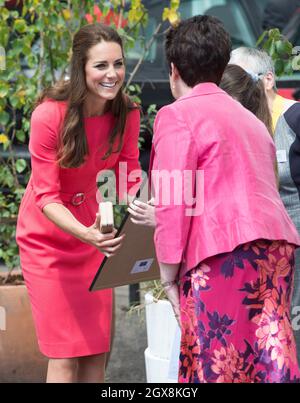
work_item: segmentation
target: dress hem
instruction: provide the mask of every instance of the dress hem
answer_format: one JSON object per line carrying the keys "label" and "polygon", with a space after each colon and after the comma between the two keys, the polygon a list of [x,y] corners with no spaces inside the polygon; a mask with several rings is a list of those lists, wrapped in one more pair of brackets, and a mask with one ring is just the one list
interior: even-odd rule
{"label": "dress hem", "polygon": [[110,352],[110,344],[109,340],[102,341],[100,346],[99,343],[99,339],[91,341],[88,340],[83,343],[79,343],[75,345],[71,346],[68,344],[49,344],[38,342],[39,347],[42,354],[48,358],[55,358],[59,359],[68,358],[73,358],[101,354]]}

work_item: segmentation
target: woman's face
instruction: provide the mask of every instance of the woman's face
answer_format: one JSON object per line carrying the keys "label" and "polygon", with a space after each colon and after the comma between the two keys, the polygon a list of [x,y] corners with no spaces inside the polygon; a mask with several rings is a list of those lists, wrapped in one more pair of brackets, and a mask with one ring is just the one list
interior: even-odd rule
{"label": "woman's face", "polygon": [[89,94],[102,99],[103,100],[111,100],[115,98],[123,83],[125,78],[125,69],[124,60],[121,47],[120,45],[114,42],[108,42],[102,41],[88,50],[88,59],[85,67],[86,83]]}

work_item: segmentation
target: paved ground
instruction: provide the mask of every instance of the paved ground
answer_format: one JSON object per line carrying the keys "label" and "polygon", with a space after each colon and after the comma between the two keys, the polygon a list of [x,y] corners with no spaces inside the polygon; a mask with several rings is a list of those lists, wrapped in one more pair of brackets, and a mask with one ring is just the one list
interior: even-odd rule
{"label": "paved ground", "polygon": [[116,302],[116,325],[114,342],[107,371],[107,382],[118,383],[137,383],[146,382],[144,352],[147,346],[146,326],[144,313],[140,316],[134,314],[128,315],[129,295],[128,297],[129,286],[115,288]]}

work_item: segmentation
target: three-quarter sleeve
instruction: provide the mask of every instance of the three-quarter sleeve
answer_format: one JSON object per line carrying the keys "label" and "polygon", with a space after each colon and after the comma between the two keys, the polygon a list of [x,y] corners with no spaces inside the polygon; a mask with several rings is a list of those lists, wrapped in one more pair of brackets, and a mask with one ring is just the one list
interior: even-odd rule
{"label": "three-quarter sleeve", "polygon": [[139,109],[135,109],[130,112],[128,116],[124,133],[124,137],[123,146],[121,151],[115,168],[117,192],[120,200],[124,199],[126,194],[134,197],[141,180],[141,170],[139,162],[139,153],[138,142],[140,130],[140,113]]}
{"label": "three-quarter sleeve", "polygon": [[184,251],[187,243],[191,217],[190,211],[192,206],[194,192],[198,153],[196,144],[189,129],[180,113],[173,107],[164,107],[159,112],[156,118],[154,126],[154,139],[153,141],[154,153],[153,169],[151,173],[152,185],[155,196],[155,205],[156,227],[154,239],[158,261],[163,263],[176,264],[182,261]]}
{"label": "three-quarter sleeve", "polygon": [[48,203],[56,203],[63,204],[60,198],[60,192],[59,167],[57,161],[57,155],[58,133],[61,121],[61,114],[58,106],[55,102],[47,101],[38,106],[34,111],[31,118],[29,149],[31,156],[32,177],[31,178],[37,206],[42,210]]}

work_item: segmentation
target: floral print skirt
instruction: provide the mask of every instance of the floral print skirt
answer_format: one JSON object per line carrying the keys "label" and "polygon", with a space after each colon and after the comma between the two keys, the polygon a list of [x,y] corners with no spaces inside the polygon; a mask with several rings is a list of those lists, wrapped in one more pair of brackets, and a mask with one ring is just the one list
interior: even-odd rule
{"label": "floral print skirt", "polygon": [[282,241],[257,240],[237,247],[233,252],[222,254],[209,258],[187,273],[181,282],[180,293],[182,334],[179,369],[179,383],[300,383],[300,373],[297,363],[295,342],[290,319],[290,307],[294,270],[294,246]]}

